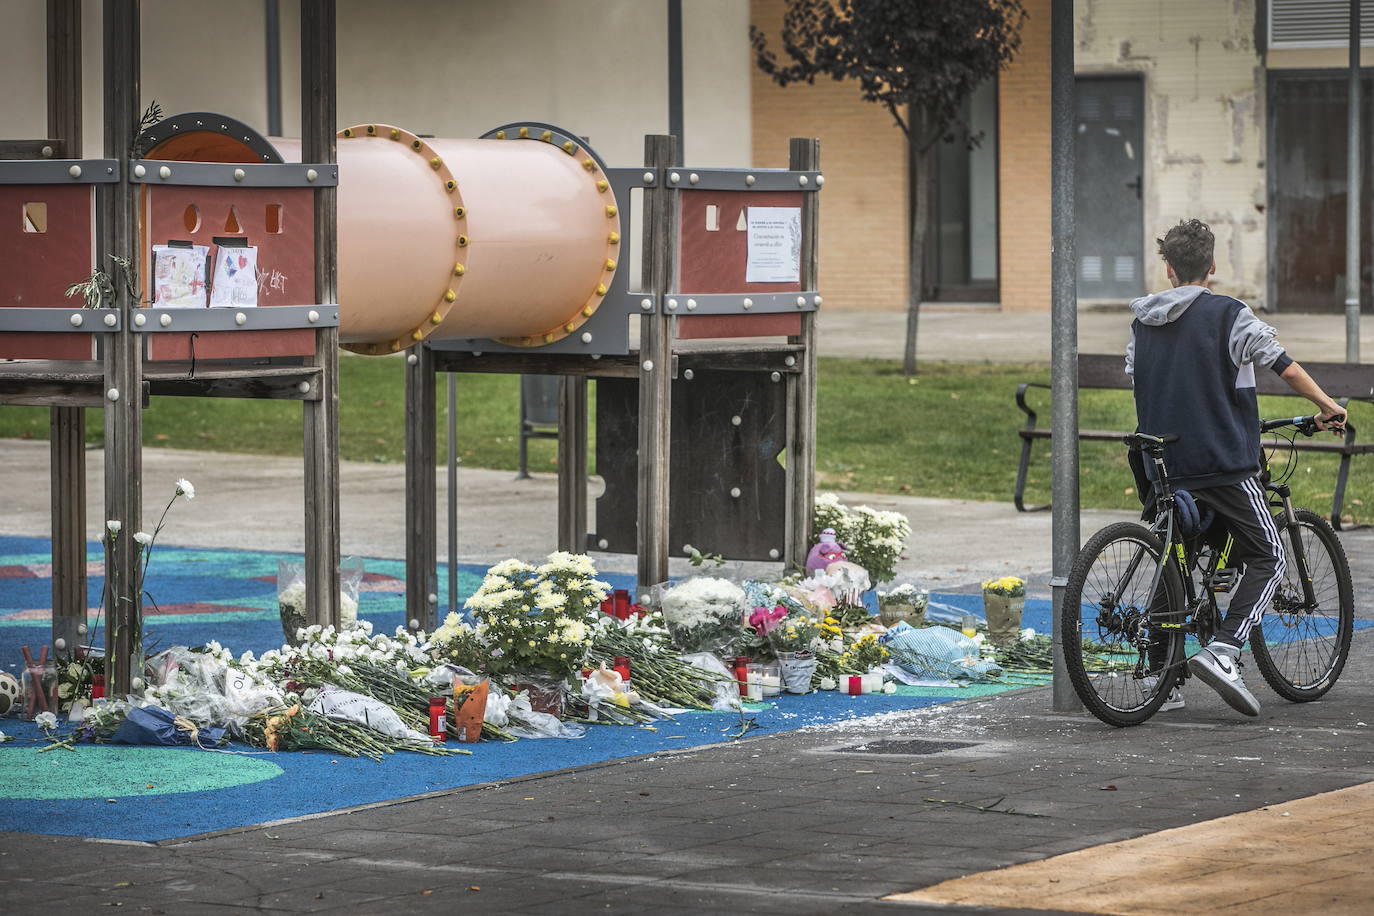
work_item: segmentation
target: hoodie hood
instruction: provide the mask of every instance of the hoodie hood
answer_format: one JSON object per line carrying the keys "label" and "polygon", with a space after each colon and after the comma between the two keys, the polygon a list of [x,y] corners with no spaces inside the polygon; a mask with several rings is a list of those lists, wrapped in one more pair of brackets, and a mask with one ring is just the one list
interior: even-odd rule
{"label": "hoodie hood", "polygon": [[1207,291],[1204,287],[1193,285],[1185,285],[1142,297],[1131,301],[1130,306],[1137,319],[1146,325],[1160,326],[1178,319],[1199,296]]}

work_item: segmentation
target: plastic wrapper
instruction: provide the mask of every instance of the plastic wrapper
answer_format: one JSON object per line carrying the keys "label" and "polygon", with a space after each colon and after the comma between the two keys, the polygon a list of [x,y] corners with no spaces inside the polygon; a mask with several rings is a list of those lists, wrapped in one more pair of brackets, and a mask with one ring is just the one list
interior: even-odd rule
{"label": "plastic wrapper", "polygon": [[[308,626],[309,614],[305,581],[305,566],[303,562],[280,560],[278,565],[277,591],[282,630],[285,641],[291,645],[298,645],[297,631]],[[360,588],[365,574],[363,561],[359,558],[345,558],[340,565],[340,630],[356,626]]]}
{"label": "plastic wrapper", "polygon": [[709,575],[693,576],[679,583],[662,583],[651,588],[651,602],[662,612],[665,624],[678,648],[687,653],[707,652],[728,655],[743,638],[743,616],[748,609],[745,591],[737,584],[727,579]]}
{"label": "plastic wrapper", "polygon": [[581,738],[585,733],[585,728],[575,724],[563,722],[555,716],[536,712],[531,708],[528,696],[521,694],[509,696],[499,690],[492,690],[489,695],[483,721],[504,729],[514,737],[523,738]]}
{"label": "plastic wrapper", "polygon": [[326,684],[322,686],[307,708],[310,712],[327,716],[335,720],[357,724],[398,740],[430,743],[429,736],[406,726],[392,709],[377,699]]}
{"label": "plastic wrapper", "polygon": [[490,694],[490,682],[485,679],[476,684],[453,683],[454,703],[454,711],[450,730],[460,742],[471,743],[480,741],[488,698]]}
{"label": "plastic wrapper", "polygon": [[177,746],[195,745],[203,747],[215,746],[223,742],[225,730],[221,728],[187,728],[185,718],[178,722],[178,716],[169,710],[156,706],[131,707],[123,721],[109,739],[111,743],[138,745]]}
{"label": "plastic wrapper", "polygon": [[732,711],[739,708],[740,702],[738,683],[733,672],[714,654],[708,652],[679,655],[680,660],[695,667],[726,679],[716,684],[712,707],[716,711]]}
{"label": "plastic wrapper", "polygon": [[974,640],[951,628],[937,626],[918,629],[899,622],[881,640],[890,653],[892,663],[915,675],[949,679],[976,679],[996,675],[1002,670],[993,662],[982,658],[979,644]]}

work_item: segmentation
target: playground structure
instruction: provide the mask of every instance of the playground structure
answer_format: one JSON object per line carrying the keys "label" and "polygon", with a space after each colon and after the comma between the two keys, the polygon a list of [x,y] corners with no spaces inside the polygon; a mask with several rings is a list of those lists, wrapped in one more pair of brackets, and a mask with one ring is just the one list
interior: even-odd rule
{"label": "playground structure", "polygon": [[[560,375],[559,549],[636,552],[641,585],[667,579],[669,553],[690,544],[738,558],[803,563],[814,495],[816,220],[820,175],[815,140],[794,140],[787,170],[692,169],[676,166],[673,138],[649,136],[643,168],[610,168],[574,134],[553,125],[516,121],[474,140],[425,138],[380,122],[335,129],[335,26],[332,0],[302,0],[302,139],[270,141],[243,123],[208,111],[174,115],[139,131],[139,0],[107,0],[104,18],[105,158],[80,160],[80,0],[48,0],[49,139],[0,141],[0,212],[24,213],[24,220],[0,220],[0,358],[0,403],[50,406],[53,510],[53,642],[58,651],[80,644],[86,622],[84,409],[104,411],[106,516],[141,530],[141,411],[151,396],[286,398],[303,402],[307,590],[311,622],[338,622],[338,346],[366,354],[406,353],[407,615],[413,629],[437,624],[435,381],[438,372],[542,373]],[[152,278],[154,244],[255,247],[258,290],[253,307],[169,308],[142,301],[137,277]],[[128,690],[143,641],[140,603],[122,599],[107,607],[111,690]],[[783,258],[755,277],[748,208],[767,208],[782,219]],[[606,480],[595,533],[587,525],[587,378],[597,378],[597,469]],[[106,549],[109,593],[128,597],[137,581],[136,552]],[[62,291],[91,274],[93,264],[111,277],[107,299],[86,310]],[[631,291],[624,263],[636,215],[642,221],[642,289]],[[632,189],[642,190],[642,213],[634,213]],[[128,279],[112,259],[134,265]]]}

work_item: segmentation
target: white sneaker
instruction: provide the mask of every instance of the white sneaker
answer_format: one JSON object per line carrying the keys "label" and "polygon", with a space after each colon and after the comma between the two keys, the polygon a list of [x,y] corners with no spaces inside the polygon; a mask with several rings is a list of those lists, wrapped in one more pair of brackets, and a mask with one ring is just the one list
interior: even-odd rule
{"label": "white sneaker", "polygon": [[1248,716],[1259,716],[1260,705],[1252,693],[1246,688],[1239,670],[1240,660],[1229,651],[1229,646],[1218,649],[1215,642],[1197,652],[1188,662],[1189,671],[1216,691],[1234,709]]}
{"label": "white sneaker", "polygon": [[[1162,712],[1185,708],[1185,701],[1180,688],[1176,686],[1171,689],[1167,698],[1157,711]],[[1159,676],[1149,675],[1141,679],[1147,696],[1153,697],[1158,688]]]}

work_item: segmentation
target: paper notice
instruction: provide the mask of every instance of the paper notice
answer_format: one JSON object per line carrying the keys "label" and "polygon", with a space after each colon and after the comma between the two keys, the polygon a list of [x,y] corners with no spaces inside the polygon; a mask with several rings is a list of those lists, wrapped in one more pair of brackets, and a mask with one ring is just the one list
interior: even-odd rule
{"label": "paper notice", "polygon": [[206,307],[206,267],[208,246],[177,247],[162,245],[154,245],[154,305],[163,308]]}
{"label": "paper notice", "polygon": [[801,229],[801,208],[749,207],[747,211],[747,231],[748,235],[746,283],[786,283],[800,281]]}
{"label": "paper notice", "polygon": [[251,246],[241,247],[230,247],[220,246],[216,252],[210,300],[210,307],[250,307],[258,305],[258,284],[256,266],[256,248]]}

